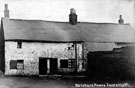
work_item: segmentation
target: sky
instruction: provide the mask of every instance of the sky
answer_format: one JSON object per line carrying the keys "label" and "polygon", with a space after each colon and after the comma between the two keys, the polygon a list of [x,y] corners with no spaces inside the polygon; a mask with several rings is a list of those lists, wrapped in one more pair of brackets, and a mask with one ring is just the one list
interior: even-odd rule
{"label": "sky", "polygon": [[62,21],[66,22],[70,19],[69,18],[70,9],[73,8],[75,9],[78,16],[78,21],[81,22],[87,22],[106,23],[118,23],[119,15],[121,14],[123,18],[125,23],[130,23],[133,28],[135,29],[135,0],[0,0],[0,17],[3,17],[4,15],[3,10],[4,12],[4,4],[8,4],[8,6],[10,13],[10,18],[15,19],[26,19],[30,20],[32,19],[39,20],[58,21]]}

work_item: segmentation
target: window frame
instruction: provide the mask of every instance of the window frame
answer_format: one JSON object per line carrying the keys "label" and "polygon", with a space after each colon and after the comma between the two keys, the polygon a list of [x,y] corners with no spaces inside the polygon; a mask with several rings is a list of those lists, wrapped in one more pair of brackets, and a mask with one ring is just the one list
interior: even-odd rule
{"label": "window frame", "polygon": [[[60,68],[76,68],[76,59],[62,59],[60,60]],[[65,63],[63,61],[68,61]],[[64,64],[65,66],[63,67],[63,64]],[[63,63],[62,63],[63,62]],[[66,65],[65,64],[66,64]]]}
{"label": "window frame", "polygon": [[[10,69],[14,69],[18,70],[21,69],[19,70],[24,70],[24,60],[10,60]],[[19,68],[19,64],[23,66],[22,68]]]}

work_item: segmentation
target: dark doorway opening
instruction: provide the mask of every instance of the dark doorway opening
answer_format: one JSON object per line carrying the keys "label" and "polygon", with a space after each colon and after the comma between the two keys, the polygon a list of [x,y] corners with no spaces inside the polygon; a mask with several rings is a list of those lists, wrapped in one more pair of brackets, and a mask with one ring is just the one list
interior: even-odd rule
{"label": "dark doorway opening", "polygon": [[39,75],[53,74],[57,74],[58,65],[57,58],[39,58]]}
{"label": "dark doorway opening", "polygon": [[43,75],[47,74],[47,58],[39,58],[39,75]]}
{"label": "dark doorway opening", "polygon": [[52,58],[51,60],[50,58],[50,74],[57,74],[57,65],[58,67],[57,59],[56,58]]}

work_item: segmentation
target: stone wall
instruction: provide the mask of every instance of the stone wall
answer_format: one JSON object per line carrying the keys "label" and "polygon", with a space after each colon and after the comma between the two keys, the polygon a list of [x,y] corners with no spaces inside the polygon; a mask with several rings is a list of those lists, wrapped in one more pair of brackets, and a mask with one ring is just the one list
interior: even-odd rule
{"label": "stone wall", "polygon": [[[21,48],[17,48],[17,42],[11,41],[6,41],[5,44],[5,75],[39,75],[39,57],[52,58],[58,58],[58,70],[61,71],[71,71],[72,73],[73,69],[61,69],[60,66],[60,60],[63,59],[75,59],[77,58],[77,71],[79,72],[84,70],[81,66],[81,65],[83,61],[82,54],[82,44],[80,43],[75,44],[73,43],[46,43],[26,42],[22,42],[22,46]],[[10,60],[24,60],[24,70],[10,69]],[[75,53],[75,45],[77,49]],[[73,47],[73,49],[69,49],[69,47]],[[77,56],[76,55],[77,53]]]}

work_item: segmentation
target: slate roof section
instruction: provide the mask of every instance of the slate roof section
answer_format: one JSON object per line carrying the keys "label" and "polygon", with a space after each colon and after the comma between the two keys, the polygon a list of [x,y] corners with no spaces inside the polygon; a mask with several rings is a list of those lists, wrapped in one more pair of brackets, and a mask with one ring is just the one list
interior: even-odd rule
{"label": "slate roof section", "polygon": [[5,40],[19,39],[24,40],[32,40],[51,41],[58,41],[62,42],[67,41],[75,41],[94,42],[135,42],[135,32],[133,28],[128,24],[124,24],[106,23],[96,23],[80,22],[75,25],[71,25],[70,23],[66,22],[56,22],[50,21],[32,20],[26,20],[12,19],[8,19],[2,18],[3,28],[4,32],[4,36]]}

